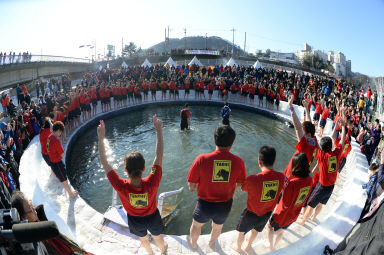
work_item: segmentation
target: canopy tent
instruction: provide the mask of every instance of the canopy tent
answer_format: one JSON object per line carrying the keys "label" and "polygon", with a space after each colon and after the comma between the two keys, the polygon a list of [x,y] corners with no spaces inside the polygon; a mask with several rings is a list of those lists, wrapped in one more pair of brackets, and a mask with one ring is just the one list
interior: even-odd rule
{"label": "canopy tent", "polygon": [[142,65],[140,66],[145,67],[151,67],[152,66],[150,62],[149,62],[147,58],[146,58]]}
{"label": "canopy tent", "polygon": [[196,56],[194,56],[194,58],[190,61],[188,65],[194,65],[203,66],[203,64],[198,60]]}
{"label": "canopy tent", "polygon": [[258,59],[254,64],[253,66],[255,69],[264,68],[260,62],[259,61]]}
{"label": "canopy tent", "polygon": [[238,65],[235,60],[231,57],[230,59],[226,64],[226,66],[231,66],[231,67],[235,65],[237,68],[238,66]]}
{"label": "canopy tent", "polygon": [[174,67],[178,66],[177,65],[175,61],[170,57],[169,58],[165,64],[164,65],[164,66],[168,66],[167,65],[171,67],[173,66]]}
{"label": "canopy tent", "polygon": [[128,66],[126,62],[124,60],[121,66],[124,68],[127,68]]}

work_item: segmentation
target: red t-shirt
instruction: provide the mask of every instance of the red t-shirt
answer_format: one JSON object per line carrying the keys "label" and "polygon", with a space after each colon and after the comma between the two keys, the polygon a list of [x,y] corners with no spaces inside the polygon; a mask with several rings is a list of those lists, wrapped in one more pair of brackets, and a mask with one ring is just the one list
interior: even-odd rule
{"label": "red t-shirt", "polygon": [[322,110],[322,108],[321,104],[315,103],[315,113],[320,114],[321,114]]}
{"label": "red t-shirt", "polygon": [[190,89],[190,83],[189,82],[185,82],[184,87],[186,89]]}
{"label": "red t-shirt", "polygon": [[342,149],[340,145],[338,145],[334,151],[329,152],[325,152],[321,149],[317,149],[316,153],[316,157],[318,161],[319,167],[320,176],[319,177],[319,181],[322,186],[330,186],[335,184],[337,176],[339,163],[341,154],[342,153]]}
{"label": "red t-shirt", "polygon": [[48,137],[47,141],[46,146],[49,158],[52,163],[57,163],[61,161],[64,150],[59,139],[58,139],[52,134]]}
{"label": "red t-shirt", "polygon": [[314,156],[316,155],[316,151],[318,147],[317,139],[315,138],[309,141],[307,139],[304,135],[296,146],[296,151],[293,155],[284,172],[287,178],[290,180],[293,178],[291,174],[292,162],[292,160],[293,156],[299,153],[305,153],[307,157],[309,164],[311,164]]}
{"label": "red t-shirt", "polygon": [[180,116],[182,116],[183,111],[186,113],[186,116],[188,120],[190,117],[190,112],[188,110],[181,110],[180,112]]}
{"label": "red t-shirt", "polygon": [[260,86],[259,89],[259,93],[260,95],[264,95],[264,87]]}
{"label": "red t-shirt", "polygon": [[237,92],[238,91],[238,87],[234,84],[230,86],[230,90],[234,92]]}
{"label": "red t-shirt", "polygon": [[[346,136],[342,152],[341,157],[342,158],[346,158],[351,150],[352,149],[348,136]],[[336,146],[338,146],[340,142],[340,136],[335,142]]]}
{"label": "red t-shirt", "polygon": [[213,83],[209,83],[208,85],[208,89],[209,91],[213,91],[215,89],[215,85]]}
{"label": "red t-shirt", "polygon": [[161,82],[160,86],[162,89],[166,89],[168,86],[167,82],[163,81],[164,82]]}
{"label": "red t-shirt", "polygon": [[40,137],[41,151],[43,155],[48,155],[47,146],[47,142],[48,138],[51,134],[51,132],[50,128],[45,128],[44,130],[43,128],[40,134]]}
{"label": "red t-shirt", "polygon": [[251,95],[255,95],[256,91],[256,88],[254,86],[250,86],[249,91]]}
{"label": "red t-shirt", "polygon": [[159,166],[153,164],[149,175],[141,180],[140,188],[131,184],[131,180],[122,178],[113,170],[108,173],[107,177],[113,187],[117,192],[124,208],[130,216],[146,216],[152,214],[156,211],[157,207],[157,203],[156,198],[159,185],[161,180],[162,174],[162,168]]}
{"label": "red t-shirt", "polygon": [[226,150],[216,150],[216,151],[198,156],[193,163],[188,174],[187,180],[191,183],[198,183],[197,194],[199,198],[209,202],[224,202],[229,200],[232,198],[236,188],[236,183],[243,183],[246,178],[246,173],[244,161],[240,157],[233,154]]}
{"label": "red t-shirt", "polygon": [[249,89],[249,85],[248,84],[244,84],[244,86],[243,84],[241,88],[242,92],[243,92],[247,93]]}
{"label": "red t-shirt", "polygon": [[302,208],[310,193],[311,188],[312,184],[312,177],[301,178],[295,177],[290,180],[288,184],[284,190],[282,198],[277,206],[275,211],[273,215],[273,219],[278,223],[281,228],[295,222],[299,215]]}
{"label": "red t-shirt", "polygon": [[325,109],[324,107],[322,114],[321,115],[321,119],[325,119],[326,120],[328,118],[329,114],[329,109]]}
{"label": "red t-shirt", "polygon": [[278,201],[280,194],[283,189],[286,178],[284,174],[276,171],[272,169],[267,169],[258,174],[248,176],[245,182],[242,187],[242,191],[248,192],[247,205],[247,210],[251,211],[259,216],[262,216],[269,212],[273,211]]}

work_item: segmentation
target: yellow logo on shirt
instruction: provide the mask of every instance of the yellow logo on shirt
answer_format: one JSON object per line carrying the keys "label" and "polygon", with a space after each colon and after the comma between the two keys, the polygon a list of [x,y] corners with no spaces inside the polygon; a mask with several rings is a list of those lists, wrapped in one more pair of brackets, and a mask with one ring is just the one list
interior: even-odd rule
{"label": "yellow logo on shirt", "polygon": [[342,153],[343,155],[345,153],[349,146],[349,144],[346,144],[344,147],[344,149]]}
{"label": "yellow logo on shirt", "polygon": [[328,173],[332,173],[336,171],[337,167],[337,157],[335,156],[333,156],[329,158],[328,161]]}
{"label": "yellow logo on shirt", "polygon": [[130,203],[133,207],[140,208],[148,206],[148,195],[147,193],[143,194],[139,194],[129,193],[129,197]]}
{"label": "yellow logo on shirt", "polygon": [[212,178],[212,182],[229,182],[231,170],[231,161],[229,160],[214,160],[213,171]]}
{"label": "yellow logo on shirt", "polygon": [[279,181],[277,180],[273,180],[275,181],[265,181],[263,182],[262,191],[261,202],[267,202],[271,201],[275,199],[278,191],[279,185]]}
{"label": "yellow logo on shirt", "polygon": [[155,166],[151,168],[151,173],[150,171],[151,174],[155,174],[156,170],[156,167]]}
{"label": "yellow logo on shirt", "polygon": [[310,186],[306,186],[306,187],[301,188],[297,197],[297,199],[295,203],[295,205],[298,205],[304,202],[309,192],[310,188]]}
{"label": "yellow logo on shirt", "polygon": [[312,158],[310,164],[310,166],[313,162],[316,156],[317,148],[315,148],[313,152]]}

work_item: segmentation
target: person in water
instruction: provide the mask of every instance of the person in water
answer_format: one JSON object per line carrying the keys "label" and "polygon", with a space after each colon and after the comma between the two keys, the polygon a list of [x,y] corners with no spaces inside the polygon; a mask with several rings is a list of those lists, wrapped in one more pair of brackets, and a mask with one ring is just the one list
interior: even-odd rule
{"label": "person in water", "polygon": [[187,129],[188,131],[190,128],[190,113],[189,111],[190,107],[188,103],[186,104],[185,104],[183,109],[180,112],[181,121],[180,126],[181,130]]}
{"label": "person in water", "polygon": [[228,102],[226,102],[221,110],[220,114],[222,119],[222,124],[225,125],[230,125],[229,122],[229,117],[231,112],[231,108],[230,110]]}

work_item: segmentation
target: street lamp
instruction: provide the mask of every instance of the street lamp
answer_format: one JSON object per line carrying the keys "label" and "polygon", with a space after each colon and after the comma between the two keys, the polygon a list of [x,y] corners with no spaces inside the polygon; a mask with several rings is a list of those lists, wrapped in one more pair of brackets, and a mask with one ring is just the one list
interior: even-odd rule
{"label": "street lamp", "polygon": [[[89,48],[92,61],[92,62],[94,61],[93,56],[95,56],[95,61],[96,59],[96,50],[95,43],[91,44],[93,45],[87,44],[89,45],[80,45],[79,48]],[[93,55],[93,49],[95,49],[95,55]]]}

